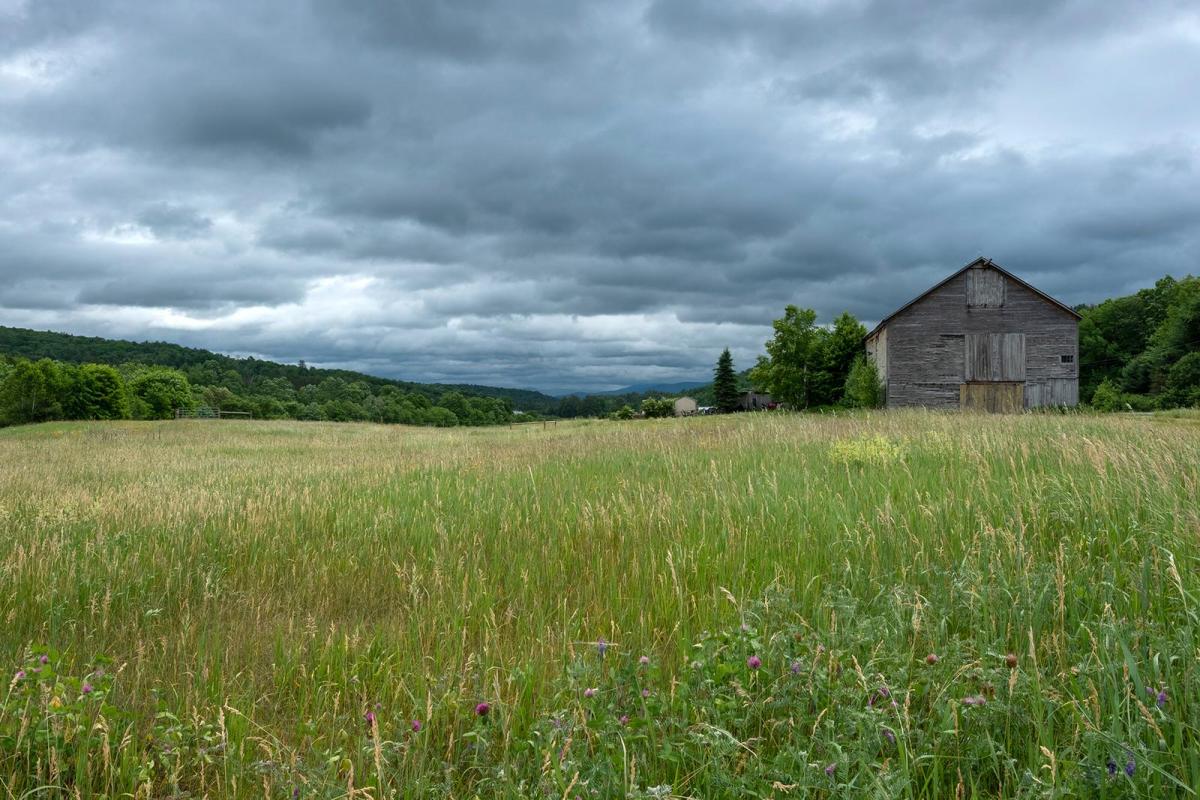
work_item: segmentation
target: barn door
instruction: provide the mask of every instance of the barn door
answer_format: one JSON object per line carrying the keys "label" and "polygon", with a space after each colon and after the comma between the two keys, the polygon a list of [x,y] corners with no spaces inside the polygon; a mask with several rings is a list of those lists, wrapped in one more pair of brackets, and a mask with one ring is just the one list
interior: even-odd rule
{"label": "barn door", "polygon": [[965,383],[960,385],[960,408],[965,411],[971,411],[991,413],[1018,413],[1024,409],[1024,382],[979,382],[977,383]]}
{"label": "barn door", "polygon": [[964,379],[967,383],[992,381],[1007,382],[1017,382],[1026,380],[1025,337],[1024,333],[965,334],[965,350]]}

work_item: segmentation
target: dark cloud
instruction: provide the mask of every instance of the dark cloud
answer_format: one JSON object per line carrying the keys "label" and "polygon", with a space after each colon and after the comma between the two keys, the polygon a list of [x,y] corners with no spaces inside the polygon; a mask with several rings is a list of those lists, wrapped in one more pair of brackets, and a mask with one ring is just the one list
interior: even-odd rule
{"label": "dark cloud", "polygon": [[204,216],[194,208],[163,203],[159,203],[144,209],[137,217],[137,222],[161,238],[176,238],[185,239],[196,238],[207,233],[213,226],[212,220]]}
{"label": "dark cloud", "polygon": [[1194,269],[1200,226],[1196,139],[1200,114],[1189,93],[1200,76],[1200,22],[1191,6],[1171,0],[1096,4],[1082,0],[901,3],[654,0],[416,3],[332,2],[214,4],[0,0],[0,322],[102,335],[165,339],[237,353],[346,366],[405,378],[573,389],[705,376],[726,344],[743,367],[753,360],[783,304],[812,305],[826,321],[845,309],[873,322],[974,256],[986,254],[1070,303],[1091,301]]}

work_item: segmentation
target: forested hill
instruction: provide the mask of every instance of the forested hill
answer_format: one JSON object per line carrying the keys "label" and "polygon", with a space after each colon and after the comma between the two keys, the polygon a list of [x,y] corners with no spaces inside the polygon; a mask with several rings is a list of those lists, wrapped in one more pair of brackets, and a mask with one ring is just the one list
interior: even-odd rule
{"label": "forested hill", "polygon": [[532,390],[462,384],[429,384],[388,379],[348,370],[319,368],[279,363],[255,358],[236,358],[201,349],[164,342],[137,342],[66,334],[0,326],[0,355],[33,359],[47,358],[75,364],[90,363],[117,365],[131,363],[172,367],[186,373],[194,385],[227,384],[232,378],[229,372],[235,372],[245,387],[267,379],[285,379],[297,390],[333,378],[349,383],[360,382],[374,389],[390,386],[434,400],[449,392],[458,392],[464,395],[507,399],[518,410],[545,412],[558,403],[557,398]]}

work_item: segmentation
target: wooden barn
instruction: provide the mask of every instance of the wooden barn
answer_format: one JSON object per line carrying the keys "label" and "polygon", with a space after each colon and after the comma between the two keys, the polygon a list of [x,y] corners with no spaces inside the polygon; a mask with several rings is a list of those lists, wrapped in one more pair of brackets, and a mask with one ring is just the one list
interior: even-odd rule
{"label": "wooden barn", "polygon": [[1078,402],[1078,313],[989,260],[980,257],[882,320],[866,337],[866,347],[885,386],[886,406],[1012,412],[1040,406],[1075,406]]}

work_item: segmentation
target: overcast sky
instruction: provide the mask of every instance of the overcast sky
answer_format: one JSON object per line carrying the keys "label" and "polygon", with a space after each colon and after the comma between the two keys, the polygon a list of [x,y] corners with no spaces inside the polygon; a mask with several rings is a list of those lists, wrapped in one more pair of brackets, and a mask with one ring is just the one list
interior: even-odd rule
{"label": "overcast sky", "polygon": [[986,255],[1069,304],[1094,301],[1196,270],[1200,238],[1200,12],[1189,2],[1020,0],[934,2],[802,0],[543,0],[198,2],[79,0],[0,0],[0,324],[136,339],[161,339],[238,354],[347,367],[405,379],[527,386],[553,391],[608,388],[636,381],[705,378],[722,347],[731,346],[739,368],[750,366],[785,303],[814,307],[825,322],[846,309],[870,323],[977,255]]}

